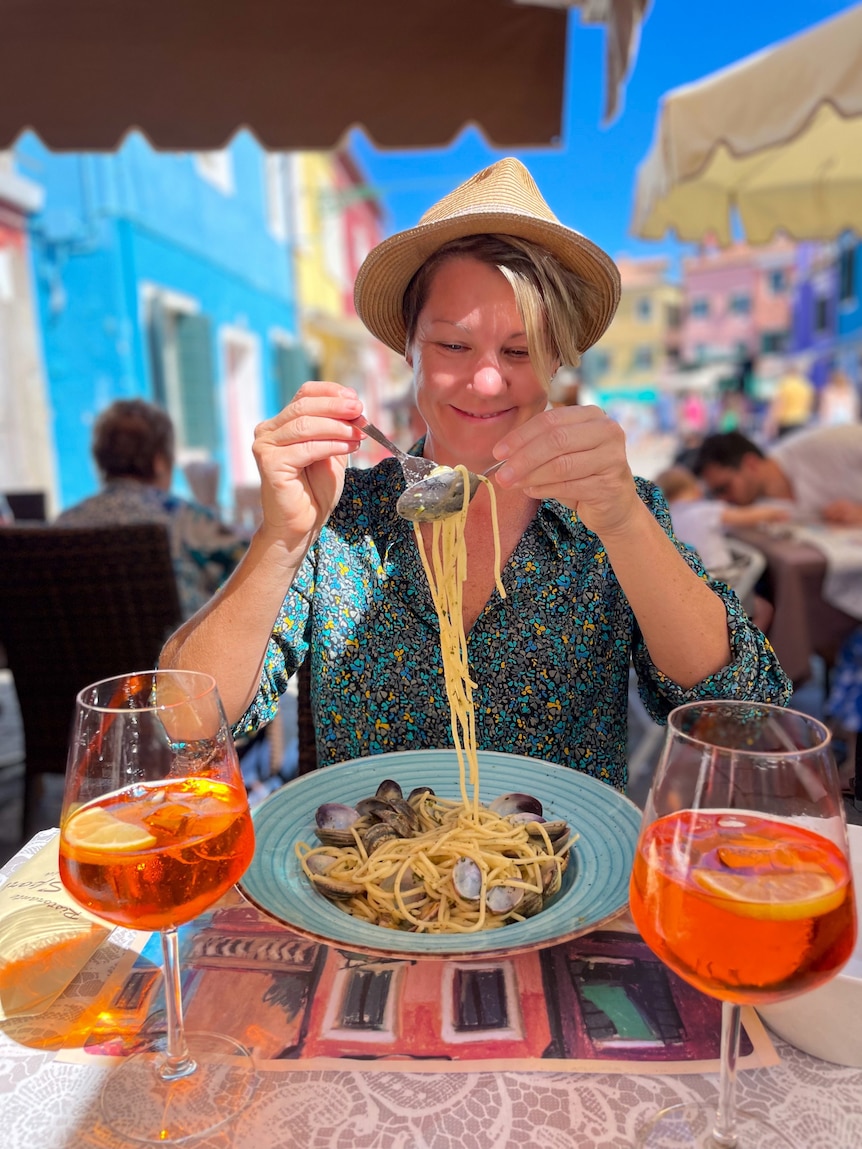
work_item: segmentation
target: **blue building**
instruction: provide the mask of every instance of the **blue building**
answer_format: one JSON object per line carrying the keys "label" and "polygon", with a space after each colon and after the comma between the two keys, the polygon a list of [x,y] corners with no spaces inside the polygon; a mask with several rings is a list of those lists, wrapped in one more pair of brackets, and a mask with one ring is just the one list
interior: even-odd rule
{"label": "blue building", "polygon": [[846,233],[841,239],[838,246],[837,273],[837,322],[835,354],[836,365],[845,371],[858,389],[862,389],[862,243],[853,233]]}
{"label": "blue building", "polygon": [[54,501],[58,510],[93,492],[99,484],[90,455],[91,427],[98,412],[117,397],[142,397],[166,406],[177,428],[178,464],[207,459],[219,464],[221,503],[231,505],[233,488],[258,481],[250,449],[254,425],[280,408],[306,374],[306,357],[297,339],[297,315],[288,222],[290,208],[282,156],[267,154],[248,134],[239,134],[223,152],[156,154],[140,136],[131,136],[115,154],[53,154],[32,136],[23,136],[16,147],[16,166],[44,188],[44,207],[30,219],[31,251],[58,478]]}
{"label": "blue building", "polygon": [[793,305],[793,324],[790,345],[790,351],[804,353],[808,363],[807,374],[818,388],[824,384],[832,365],[835,347],[837,306],[837,290],[835,252],[834,245],[806,242],[798,246],[796,256],[796,272]]}
{"label": "blue building", "polygon": [[862,386],[862,245],[856,236],[847,232],[836,242],[827,244],[801,243],[797,250],[797,271],[793,313],[792,351],[805,353],[809,363],[809,375],[818,388],[824,384],[832,368],[841,368],[858,388]]}

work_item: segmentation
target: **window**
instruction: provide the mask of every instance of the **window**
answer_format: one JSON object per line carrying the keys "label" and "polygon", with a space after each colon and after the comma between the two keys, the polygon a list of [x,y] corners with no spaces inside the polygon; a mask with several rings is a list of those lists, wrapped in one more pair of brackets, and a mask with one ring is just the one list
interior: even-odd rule
{"label": "window", "polygon": [[772,332],[764,332],[761,337],[761,352],[765,354],[772,354],[781,353],[786,349],[788,341],[788,333],[784,331],[774,331]]}
{"label": "window", "polygon": [[839,257],[838,277],[839,281],[839,302],[845,302],[856,298],[855,268],[856,256],[860,245],[852,244],[842,247]]}
{"label": "window", "polygon": [[224,194],[229,195],[233,193],[234,189],[233,169],[231,155],[227,150],[194,153],[195,166],[200,176]]}
{"label": "window", "polygon": [[217,401],[215,379],[211,319],[197,311],[194,302],[168,292],[154,291],[145,298],[146,324],[154,399],[167,409],[175,425],[178,461],[189,461],[194,458],[211,457],[218,448]]}
{"label": "window", "polygon": [[814,317],[813,324],[815,333],[820,334],[828,332],[830,328],[830,309],[828,296],[817,296],[814,301]]}
{"label": "window", "polygon": [[776,295],[782,294],[786,292],[788,288],[788,277],[787,272],[783,269],[773,269],[768,272],[767,279],[768,288],[771,294]]}
{"label": "window", "polygon": [[317,372],[306,350],[301,344],[289,342],[285,339],[274,343],[272,351],[272,368],[276,391],[276,401],[281,410],[291,401],[302,384],[308,380],[316,377]]}
{"label": "window", "polygon": [[633,366],[635,370],[647,370],[653,367],[654,357],[653,349],[648,346],[640,346],[635,349],[633,359]]}
{"label": "window", "polygon": [[383,1030],[385,1026],[386,1007],[392,978],[392,969],[358,968],[350,971],[342,1004],[341,1024],[345,1029]]}
{"label": "window", "polygon": [[682,1041],[684,1036],[683,1024],[673,998],[665,968],[658,961],[638,961],[615,958],[573,958],[569,963],[569,973],[580,1004],[587,1035],[595,1047],[630,1047],[661,1046]]}
{"label": "window", "polygon": [[692,300],[690,308],[690,313],[693,318],[707,318],[710,313],[710,307],[709,300],[705,297],[699,297]]}
{"label": "window", "polygon": [[364,1043],[372,1047],[384,1044],[391,1045],[396,1035],[399,987],[404,968],[398,963],[356,957],[336,971],[322,1026],[323,1036],[336,1042],[347,1040]]}
{"label": "window", "polygon": [[648,321],[652,315],[652,300],[648,297],[641,297],[636,300],[635,310],[637,318],[642,321]]}
{"label": "window", "polygon": [[502,968],[497,968],[470,970],[464,967],[457,969],[453,983],[455,1027],[460,1030],[479,1030],[500,1029],[508,1027],[508,1018],[504,978]]}
{"label": "window", "polygon": [[729,305],[729,310],[731,314],[742,315],[748,315],[751,310],[751,297],[746,293],[738,292],[740,293],[734,293],[730,296]]}
{"label": "window", "polygon": [[585,373],[592,378],[598,378],[606,374],[610,371],[612,362],[610,354],[602,350],[591,350],[585,353],[584,360]]}
{"label": "window", "polygon": [[285,157],[279,153],[267,153],[264,157],[264,175],[267,223],[270,232],[275,239],[283,240],[288,237],[288,203],[287,182],[285,176]]}
{"label": "window", "polygon": [[490,1040],[503,1042],[521,1040],[524,1036],[514,968],[511,962],[502,961],[494,964],[460,963],[447,963],[441,988],[442,1012],[442,1034],[445,1040],[452,1043],[462,1043],[474,1041],[486,1034]]}
{"label": "window", "polygon": [[682,310],[680,306],[676,304],[668,304],[666,307],[666,324],[669,329],[674,330],[679,329],[682,323]]}

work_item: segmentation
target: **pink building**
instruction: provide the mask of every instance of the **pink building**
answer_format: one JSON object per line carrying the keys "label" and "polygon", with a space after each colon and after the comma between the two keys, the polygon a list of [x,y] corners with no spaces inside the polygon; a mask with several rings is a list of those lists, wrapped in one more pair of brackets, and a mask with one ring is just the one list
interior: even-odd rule
{"label": "pink building", "polygon": [[700,254],[683,260],[683,284],[685,307],[682,336],[682,359],[687,363],[725,361],[734,362],[763,354],[780,354],[788,348],[792,323],[792,291],[796,245],[788,240],[781,239],[757,249],[738,243],[727,249],[707,249]]}

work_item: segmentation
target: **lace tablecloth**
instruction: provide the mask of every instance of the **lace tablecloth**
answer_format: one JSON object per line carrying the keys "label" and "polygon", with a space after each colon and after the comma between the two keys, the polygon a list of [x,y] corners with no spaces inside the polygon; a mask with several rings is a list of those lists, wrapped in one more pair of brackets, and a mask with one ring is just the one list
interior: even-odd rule
{"label": "lace tablecloth", "polygon": [[[654,1110],[668,1104],[712,1096],[716,1082],[710,1075],[663,1076],[548,1072],[407,1073],[352,1070],[261,1072],[259,1087],[249,1109],[232,1126],[208,1139],[194,1142],[195,1149],[509,1149],[615,1149],[632,1144],[636,1130]],[[0,1114],[5,1149],[129,1149],[100,1120],[98,1099],[105,1068],[56,1060],[54,1050],[37,1047],[51,1038],[34,1018],[0,1026]],[[779,1066],[741,1072],[739,1082],[740,1107],[768,1117],[798,1149],[858,1149],[862,1144],[862,1070],[844,1068],[817,1060],[775,1039],[782,1061]],[[54,1009],[68,1010],[70,1023],[112,969],[124,945],[121,933],[104,944]],[[39,835],[1,871],[8,873],[43,844],[46,837]]]}

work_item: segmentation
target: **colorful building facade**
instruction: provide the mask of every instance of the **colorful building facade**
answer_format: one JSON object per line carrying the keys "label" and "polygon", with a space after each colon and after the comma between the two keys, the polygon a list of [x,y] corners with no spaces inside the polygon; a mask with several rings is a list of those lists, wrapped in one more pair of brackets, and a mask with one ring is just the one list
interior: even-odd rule
{"label": "colorful building facade", "polygon": [[583,382],[601,397],[623,392],[652,395],[661,376],[680,360],[680,310],[683,292],[668,278],[668,261],[663,258],[635,259],[620,256],[616,261],[621,275],[621,299],[613,322],[601,340],[585,354],[583,361]]}
{"label": "colorful building facade", "polygon": [[52,495],[55,488],[53,442],[48,432],[49,408],[40,345],[38,317],[35,305],[27,222],[42,206],[44,193],[40,184],[17,170],[11,153],[0,153],[0,491],[39,490]]}

